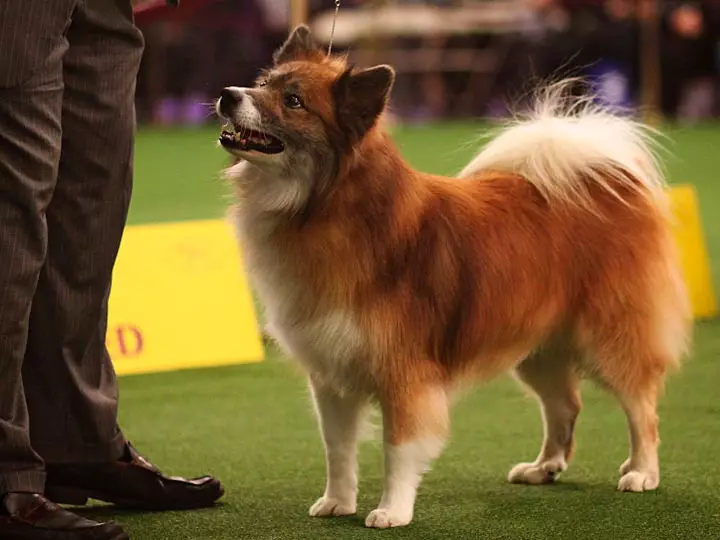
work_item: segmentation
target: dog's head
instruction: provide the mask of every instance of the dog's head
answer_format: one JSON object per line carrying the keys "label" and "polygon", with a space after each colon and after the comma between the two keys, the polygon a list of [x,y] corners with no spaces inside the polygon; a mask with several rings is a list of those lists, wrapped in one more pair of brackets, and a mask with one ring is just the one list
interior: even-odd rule
{"label": "dog's head", "polygon": [[343,158],[351,153],[374,127],[385,109],[394,79],[394,69],[384,65],[362,70],[350,67],[342,57],[329,58],[314,40],[308,27],[302,24],[295,29],[286,41],[274,54],[274,64],[263,72],[252,88],[229,87],[224,89],[216,104],[217,113],[226,123],[220,137],[220,143],[230,154],[286,178],[302,177],[302,181],[331,182]]}

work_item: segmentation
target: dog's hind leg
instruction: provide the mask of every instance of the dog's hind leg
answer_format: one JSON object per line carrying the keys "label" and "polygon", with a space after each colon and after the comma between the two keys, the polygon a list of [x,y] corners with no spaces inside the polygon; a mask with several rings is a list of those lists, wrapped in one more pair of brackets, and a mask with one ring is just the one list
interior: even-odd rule
{"label": "dog's hind leg", "polygon": [[534,462],[516,464],[508,474],[508,480],[513,483],[538,484],[551,483],[566,469],[572,456],[574,444],[574,425],[581,408],[579,388],[580,378],[576,371],[576,355],[566,347],[552,346],[537,352],[521,363],[516,369],[516,377],[535,393],[538,399],[544,423],[544,438],[539,455]]}
{"label": "dog's hind leg", "polygon": [[630,439],[630,457],[620,468],[621,478],[618,485],[619,490],[636,492],[657,489],[660,478],[658,451],[659,446],[657,403],[668,366],[675,362],[672,349],[664,346],[668,336],[654,335],[647,321],[635,314],[616,317],[616,328],[594,324],[596,376],[618,399],[627,417]]}
{"label": "dog's hind leg", "polygon": [[310,385],[325,447],[327,475],[325,493],[309,510],[310,516],[317,517],[353,515],[356,511],[357,485],[357,448],[358,440],[367,409],[367,402],[363,397],[356,394],[339,395],[335,390],[311,379]]}
{"label": "dog's hind leg", "polygon": [[631,348],[624,352],[617,351],[611,355],[604,351],[599,353],[596,361],[598,365],[598,378],[618,399],[626,415],[629,430],[630,446],[630,456],[620,468],[621,478],[618,485],[618,490],[638,492],[657,489],[660,478],[658,451],[659,442],[658,429],[657,400],[662,387],[667,362],[659,355],[651,353],[646,345],[638,343],[638,347]]}
{"label": "dog's hind leg", "polygon": [[630,439],[630,457],[620,468],[621,478],[618,485],[618,490],[636,492],[657,489],[660,479],[658,449],[659,445],[657,403],[668,370],[678,367],[687,349],[690,333],[690,321],[679,284],[672,274],[649,275],[656,280],[646,280],[650,285],[629,287],[621,297],[613,296],[612,291],[598,291],[598,297],[589,299],[592,311],[588,310],[580,319],[580,336],[595,360],[594,374],[618,399],[627,417]]}
{"label": "dog's hind leg", "polygon": [[428,385],[409,384],[404,388],[399,387],[381,398],[384,423],[385,478],[382,498],[377,508],[370,513],[366,520],[366,527],[384,528],[408,525],[412,520],[417,489],[424,473],[434,459],[440,455],[447,437],[449,426],[448,399],[444,388]]}
{"label": "dog's hind leg", "polygon": [[658,452],[659,438],[658,434],[657,397],[657,387],[650,387],[641,394],[624,394],[618,396],[627,417],[630,435],[630,457],[624,462],[620,468],[621,477],[618,486],[619,491],[641,492],[658,488],[660,478]]}

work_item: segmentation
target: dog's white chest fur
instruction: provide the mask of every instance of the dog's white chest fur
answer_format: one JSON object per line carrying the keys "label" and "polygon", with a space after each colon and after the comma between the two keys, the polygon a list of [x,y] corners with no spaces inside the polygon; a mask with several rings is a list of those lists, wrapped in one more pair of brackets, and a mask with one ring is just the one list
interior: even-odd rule
{"label": "dog's white chest fur", "polygon": [[[293,282],[289,272],[283,272],[281,258],[277,257],[276,262],[262,265],[251,276],[255,288],[264,307],[267,321],[267,331],[280,345],[288,355],[301,362],[305,368],[315,376],[340,388],[352,385],[357,364],[365,357],[366,341],[361,330],[350,313],[338,310],[308,318],[302,314],[307,302],[313,302],[301,285]],[[259,249],[268,250],[273,248],[265,247]]]}
{"label": "dog's white chest fur", "polygon": [[352,383],[354,368],[364,355],[365,341],[361,331],[348,314],[341,312],[336,312],[313,319],[292,324],[284,323],[280,320],[268,320],[268,331],[290,355],[298,360],[316,376],[340,387],[345,387]]}
{"label": "dog's white chest fur", "polygon": [[[265,311],[268,332],[290,356],[302,363],[305,368],[314,375],[339,388],[355,385],[358,363],[368,358],[368,340],[350,312],[340,309],[308,316],[313,300],[310,289],[304,286],[293,271],[293,261],[270,239],[274,217],[269,217],[251,197],[242,202],[234,219],[245,264],[253,286]],[[243,168],[237,167],[237,173],[244,173]]]}

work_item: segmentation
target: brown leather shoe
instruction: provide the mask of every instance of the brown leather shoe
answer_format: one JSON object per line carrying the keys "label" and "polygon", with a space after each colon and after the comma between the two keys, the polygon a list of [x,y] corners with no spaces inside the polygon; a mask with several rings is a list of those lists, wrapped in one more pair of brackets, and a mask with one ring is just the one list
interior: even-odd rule
{"label": "brown leather shoe", "polygon": [[102,523],[83,518],[52,503],[42,495],[30,493],[8,493],[0,502],[0,537],[4,540],[129,540],[128,536],[120,526],[113,522]]}
{"label": "brown leather shoe", "polygon": [[60,504],[84,505],[90,498],[115,504],[121,507],[148,510],[174,510],[199,508],[211,506],[224,494],[224,488],[218,480],[210,476],[191,479],[164,476],[159,469],[138,453],[128,441],[124,458],[116,462],[101,464],[46,465],[47,475],[45,493],[50,500]]}

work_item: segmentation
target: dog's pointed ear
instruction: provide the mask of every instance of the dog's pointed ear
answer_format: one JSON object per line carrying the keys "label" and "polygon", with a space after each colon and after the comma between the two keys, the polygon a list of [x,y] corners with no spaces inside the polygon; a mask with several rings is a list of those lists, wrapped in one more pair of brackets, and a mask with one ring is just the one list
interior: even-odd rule
{"label": "dog's pointed ear", "polygon": [[334,94],[336,102],[336,112],[340,126],[347,132],[351,144],[362,138],[374,125],[386,107],[395,78],[395,72],[393,68],[387,65],[380,65],[367,69],[355,71],[348,69],[339,77],[334,86]]}
{"label": "dog's pointed ear", "polygon": [[306,24],[301,24],[295,28],[282,46],[274,53],[273,58],[275,65],[295,60],[306,60],[321,53],[320,47],[313,38],[310,28]]}

